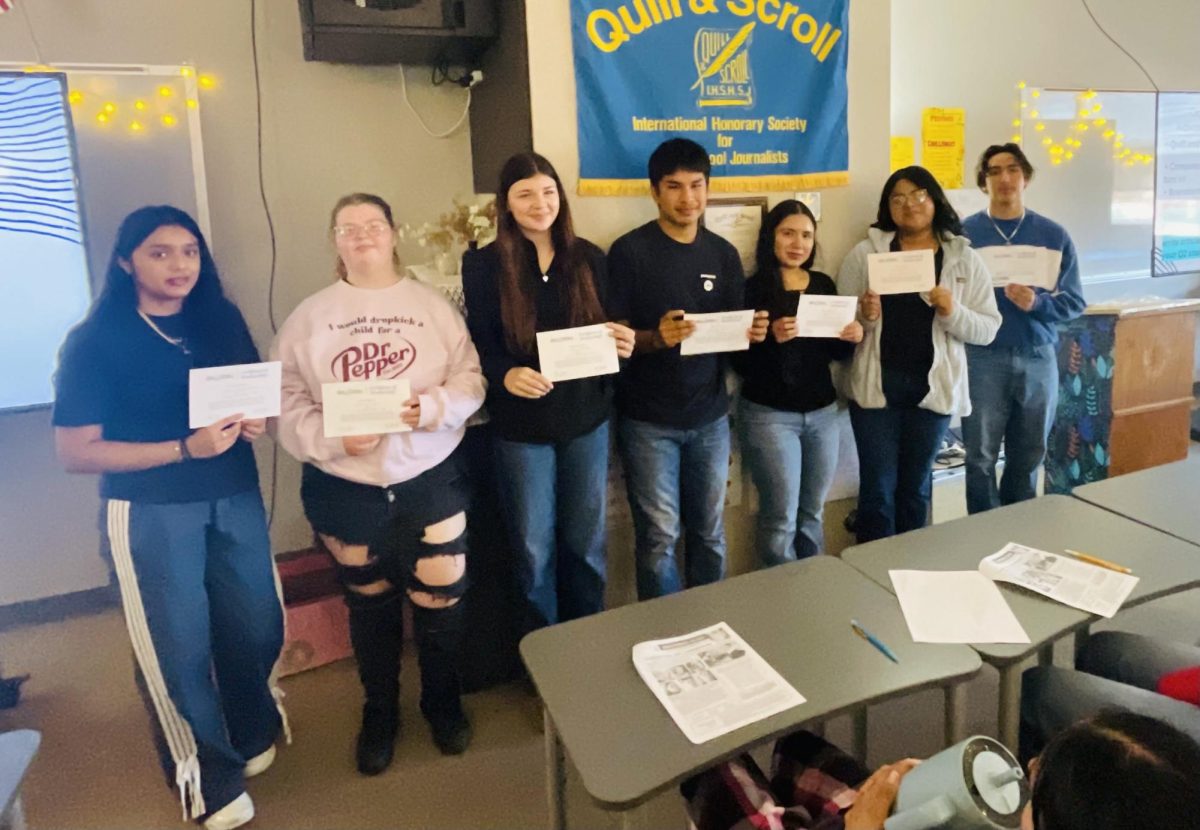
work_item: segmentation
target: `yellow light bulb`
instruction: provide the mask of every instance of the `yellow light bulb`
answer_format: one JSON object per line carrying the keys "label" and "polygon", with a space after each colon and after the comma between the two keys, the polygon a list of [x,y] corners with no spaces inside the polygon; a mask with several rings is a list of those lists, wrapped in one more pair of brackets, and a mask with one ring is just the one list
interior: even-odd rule
{"label": "yellow light bulb", "polygon": [[116,105],[111,102],[106,102],[103,106],[103,111],[109,115],[113,114],[116,110]]}
{"label": "yellow light bulb", "polygon": [[1041,122],[1037,122],[1034,127],[1036,131],[1041,132],[1045,130],[1045,125]]}
{"label": "yellow light bulb", "polygon": [[1059,165],[1062,163],[1062,159],[1059,157],[1053,157],[1050,162],[1054,165]]}
{"label": "yellow light bulb", "polygon": [[1042,142],[1043,146],[1049,146],[1053,144],[1053,139],[1048,136],[1042,138]]}
{"label": "yellow light bulb", "polygon": [[1020,103],[1020,109],[1024,109],[1028,107],[1028,102],[1023,100]]}
{"label": "yellow light bulb", "polygon": [[1115,134],[1115,130],[1110,128],[1110,129],[1104,131],[1102,135],[1106,139],[1112,138]]}
{"label": "yellow light bulb", "polygon": [[1078,113],[1078,117],[1082,119],[1089,117],[1090,114],[1088,110],[1082,108]]}
{"label": "yellow light bulb", "polygon": [[140,111],[144,111],[147,106],[144,100],[139,99],[134,102],[134,108]]}
{"label": "yellow light bulb", "polygon": [[1122,141],[1118,140],[1116,140],[1113,145],[1115,149],[1119,149],[1124,146]]}
{"label": "yellow light bulb", "polygon": [[1092,108],[1093,113],[1094,112],[1100,112],[1102,109],[1102,104],[1098,102],[1098,103],[1094,104]]}
{"label": "yellow light bulb", "polygon": [[69,93],[68,98],[69,103],[73,105],[77,105],[81,103],[83,99],[83,93],[77,90],[74,90]]}
{"label": "yellow light bulb", "polygon": [[203,74],[198,77],[198,85],[203,89],[208,90],[212,89],[217,85],[215,80],[212,76]]}
{"label": "yellow light bulb", "polygon": [[158,87],[158,94],[162,97],[168,97],[172,96],[173,92],[172,87],[165,85]]}
{"label": "yellow light bulb", "polygon": [[1035,89],[1030,91],[1030,96],[1035,99],[1040,98],[1040,90]]}
{"label": "yellow light bulb", "polygon": [[1074,157],[1073,152],[1069,151],[1067,151],[1064,155],[1065,158],[1069,160],[1073,158]]}
{"label": "yellow light bulb", "polygon": [[1027,85],[1025,81],[1020,81],[1015,85],[1019,89],[1025,89]]}
{"label": "yellow light bulb", "polygon": [[1036,118],[1035,119],[1039,117],[1039,112],[1036,110],[1034,110],[1029,113],[1029,117],[1034,118]]}
{"label": "yellow light bulb", "polygon": [[1076,128],[1078,132],[1085,132],[1089,130],[1088,124],[1084,123],[1079,123]]}
{"label": "yellow light bulb", "polygon": [[1020,127],[1022,123],[1023,122],[1019,119],[1014,119],[1012,122],[1012,126],[1015,127]]}
{"label": "yellow light bulb", "polygon": [[1153,161],[1154,157],[1150,154],[1146,154],[1144,157],[1145,162],[1149,163]]}
{"label": "yellow light bulb", "polygon": [[1013,134],[1010,139],[1012,143],[1021,143],[1021,134]]}
{"label": "yellow light bulb", "polygon": [[173,115],[165,114],[160,119],[162,124],[167,127],[173,127],[177,123],[177,119]]}
{"label": "yellow light bulb", "polygon": [[136,120],[130,123],[129,128],[132,132],[140,132],[144,130],[144,125],[140,122]]}
{"label": "yellow light bulb", "polygon": [[1094,126],[1100,127],[1105,125],[1107,123],[1107,119],[1103,118],[1097,118],[1092,121]]}
{"label": "yellow light bulb", "polygon": [[186,104],[189,109],[196,109],[198,106],[198,102],[196,99],[188,98]]}
{"label": "yellow light bulb", "polygon": [[104,124],[109,121],[109,116],[105,112],[101,112],[97,114],[96,118],[99,123]]}
{"label": "yellow light bulb", "polygon": [[194,74],[194,69],[187,66],[185,66],[180,69],[181,76],[185,77],[192,77]]}

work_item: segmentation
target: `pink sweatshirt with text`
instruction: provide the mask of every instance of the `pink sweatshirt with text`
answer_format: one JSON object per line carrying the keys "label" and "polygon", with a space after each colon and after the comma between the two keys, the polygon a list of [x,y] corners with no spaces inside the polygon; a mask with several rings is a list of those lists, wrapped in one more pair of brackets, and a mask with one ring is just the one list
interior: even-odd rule
{"label": "pink sweatshirt with text", "polygon": [[[325,472],[357,483],[385,486],[414,478],[447,458],[462,440],[467,419],[482,406],[486,390],[479,359],[461,315],[437,289],[410,277],[386,289],[361,289],[341,280],[305,299],[283,324],[271,349],[271,358],[282,362],[282,404],[277,440],[298,460],[312,463]],[[412,432],[388,434],[372,452],[359,456],[347,456],[341,439],[323,436],[322,383],[407,378],[420,402],[420,423]]]}

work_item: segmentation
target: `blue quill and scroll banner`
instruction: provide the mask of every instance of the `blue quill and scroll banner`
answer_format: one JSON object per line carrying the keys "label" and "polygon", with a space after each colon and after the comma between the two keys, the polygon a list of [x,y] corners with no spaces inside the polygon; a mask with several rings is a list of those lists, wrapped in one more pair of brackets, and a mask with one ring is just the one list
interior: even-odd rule
{"label": "blue quill and scroll banner", "polygon": [[848,184],[848,142],[847,119],[848,0],[570,0],[577,95],[581,194],[621,195],[647,192],[646,162],[653,149],[666,138],[681,136],[697,141],[711,153],[713,191],[799,190]]}

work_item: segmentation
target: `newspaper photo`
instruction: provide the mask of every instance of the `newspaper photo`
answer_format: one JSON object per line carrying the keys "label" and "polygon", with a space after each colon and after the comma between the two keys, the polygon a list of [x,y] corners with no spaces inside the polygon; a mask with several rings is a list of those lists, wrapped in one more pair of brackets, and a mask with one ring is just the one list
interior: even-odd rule
{"label": "newspaper photo", "polygon": [[1003,581],[1018,585],[1075,608],[1109,618],[1116,613],[1137,584],[1139,578],[1100,566],[1087,563],[1066,555],[1060,555],[1027,547],[1011,542],[1005,548],[981,560],[979,570],[993,581]]}
{"label": "newspaper photo", "polygon": [[639,674],[691,742],[702,743],[805,702],[804,698],[772,668],[724,622],[676,638],[639,642],[632,649],[633,662]]}

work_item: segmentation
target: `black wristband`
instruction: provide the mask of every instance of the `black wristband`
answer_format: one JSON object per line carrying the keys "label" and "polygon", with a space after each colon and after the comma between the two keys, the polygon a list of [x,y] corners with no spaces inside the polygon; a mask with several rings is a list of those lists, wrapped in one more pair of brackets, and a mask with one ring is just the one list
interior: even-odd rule
{"label": "black wristband", "polygon": [[179,448],[181,457],[181,461],[186,461],[193,460],[193,456],[190,451],[186,443],[186,438],[184,439],[179,439]]}

